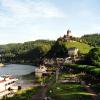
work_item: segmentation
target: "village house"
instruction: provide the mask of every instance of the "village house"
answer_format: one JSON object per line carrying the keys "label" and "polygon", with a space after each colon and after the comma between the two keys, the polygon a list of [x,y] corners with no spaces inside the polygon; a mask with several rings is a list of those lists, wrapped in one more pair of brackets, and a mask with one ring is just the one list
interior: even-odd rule
{"label": "village house", "polygon": [[65,59],[64,63],[66,63],[70,64],[75,63],[75,62],[80,60],[79,53],[79,49],[75,47],[70,47],[72,48],[68,48],[68,57],[66,58]]}
{"label": "village house", "polygon": [[35,68],[35,76],[38,77],[42,77],[43,73],[46,73],[47,69],[45,66],[41,65],[37,68]]}
{"label": "village house", "polygon": [[72,48],[68,48],[68,53],[69,57],[74,57],[72,58],[78,57],[79,50],[77,49],[79,48],[73,47]]}

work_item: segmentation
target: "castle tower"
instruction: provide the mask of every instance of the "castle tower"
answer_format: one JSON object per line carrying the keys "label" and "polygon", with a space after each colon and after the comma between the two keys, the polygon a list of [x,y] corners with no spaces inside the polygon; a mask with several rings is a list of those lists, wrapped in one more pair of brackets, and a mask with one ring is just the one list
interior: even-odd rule
{"label": "castle tower", "polygon": [[71,34],[71,32],[68,28],[67,32],[67,36],[70,36]]}

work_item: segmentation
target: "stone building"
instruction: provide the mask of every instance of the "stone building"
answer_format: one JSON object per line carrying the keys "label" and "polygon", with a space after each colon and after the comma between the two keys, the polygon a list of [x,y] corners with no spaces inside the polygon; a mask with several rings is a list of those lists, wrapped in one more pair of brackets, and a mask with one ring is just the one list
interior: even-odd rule
{"label": "stone building", "polygon": [[71,31],[69,30],[67,30],[67,35],[64,35],[63,37],[64,41],[67,41],[68,42],[72,40],[72,38]]}
{"label": "stone building", "polygon": [[67,34],[62,37],[58,38],[58,40],[62,40],[66,42],[71,42],[73,40],[72,37],[71,32],[68,28],[67,33]]}
{"label": "stone building", "polygon": [[73,58],[78,57],[79,50],[77,49],[79,48],[73,47],[72,48],[68,48],[68,53],[69,57],[75,57]]}
{"label": "stone building", "polygon": [[45,66],[41,66],[41,65],[37,68],[35,68],[35,76],[38,77],[42,77],[43,73],[46,73],[47,69]]}

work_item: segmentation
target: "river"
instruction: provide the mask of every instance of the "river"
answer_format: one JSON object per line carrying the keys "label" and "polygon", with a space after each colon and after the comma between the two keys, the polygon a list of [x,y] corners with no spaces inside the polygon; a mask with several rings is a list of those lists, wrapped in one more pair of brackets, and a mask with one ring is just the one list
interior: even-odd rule
{"label": "river", "polygon": [[0,70],[0,76],[7,75],[7,74],[10,75],[14,76],[19,79],[17,83],[17,84],[22,86],[22,89],[25,89],[29,87],[33,86],[34,77],[33,75],[33,78],[29,79],[31,78],[28,79],[24,77],[23,79],[23,75],[27,77],[27,75],[33,72],[34,72],[35,68],[35,66],[28,65],[14,64],[7,64],[9,65],[5,65],[5,67],[1,67]]}
{"label": "river", "polygon": [[[6,65],[4,66],[6,67],[1,67],[0,70],[0,76],[6,75],[8,75],[6,74],[11,75],[17,78],[18,78],[18,82],[17,80],[16,85],[19,85],[23,88],[21,89],[26,89],[34,85],[33,83],[34,81],[34,75],[30,77],[32,77],[30,80],[29,76],[27,79],[27,75],[30,75],[30,73],[34,72],[35,68],[35,66],[28,65],[14,64],[8,64]],[[23,77],[24,76],[26,77]]]}
{"label": "river", "polygon": [[0,76],[3,75],[7,75],[7,74],[15,76],[20,76],[24,75],[29,74],[32,72],[34,72],[35,66],[28,65],[14,64],[7,64],[9,65],[5,65],[5,67],[1,67],[0,70]]}

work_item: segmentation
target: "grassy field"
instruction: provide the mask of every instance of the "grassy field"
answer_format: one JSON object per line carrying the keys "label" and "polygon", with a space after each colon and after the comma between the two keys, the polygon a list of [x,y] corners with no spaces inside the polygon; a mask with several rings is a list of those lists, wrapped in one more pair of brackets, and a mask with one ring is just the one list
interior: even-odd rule
{"label": "grassy field", "polygon": [[55,99],[56,100],[92,100],[91,95],[90,93],[86,92],[86,91],[82,85],[76,84],[62,84],[58,83],[56,84],[55,82],[55,84],[51,86],[51,87],[48,91],[47,95]]}
{"label": "grassy field", "polygon": [[[92,100],[91,95],[91,93],[89,93],[85,90],[84,86],[78,83],[62,83],[58,82],[53,84],[49,87],[47,94],[47,96],[51,97],[55,100]],[[74,75],[72,74],[68,74],[62,73],[64,74],[61,74],[59,78],[72,77],[70,76],[74,77]]]}
{"label": "grassy field", "polygon": [[80,53],[84,54],[88,53],[91,48],[94,48],[89,45],[84,43],[76,42],[65,42],[65,44],[67,48],[74,47],[78,48],[80,51]]}

